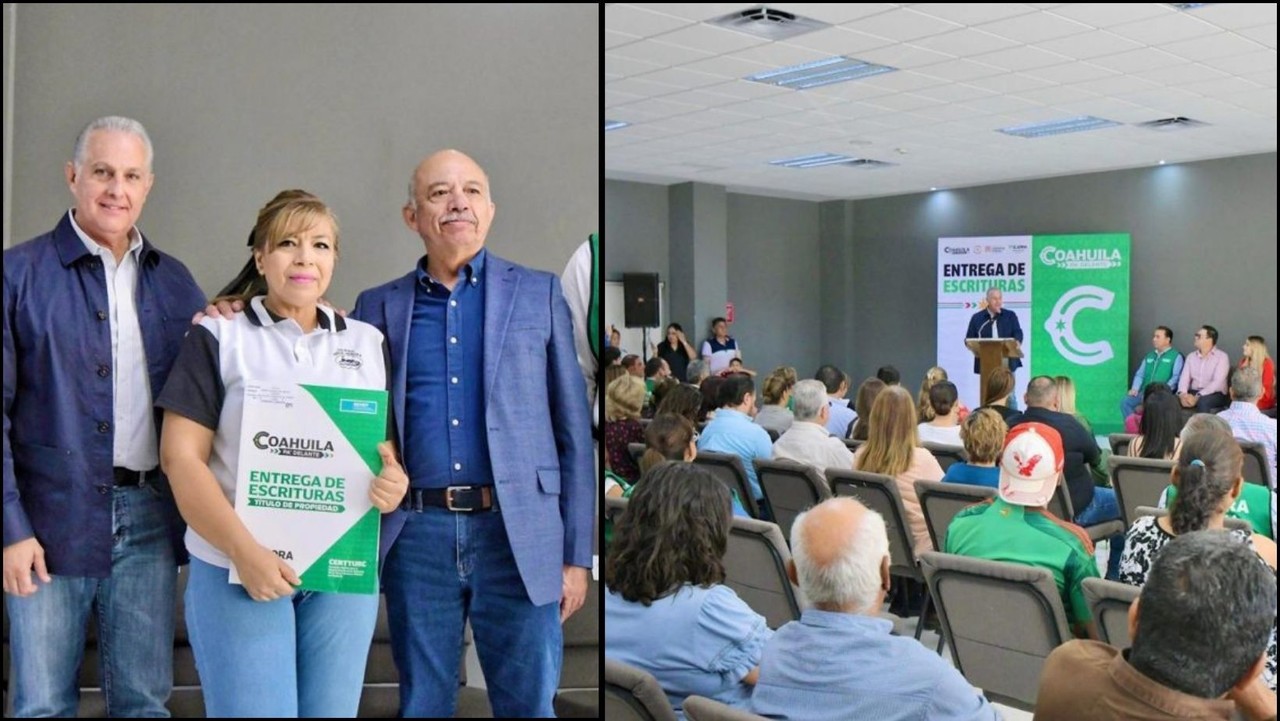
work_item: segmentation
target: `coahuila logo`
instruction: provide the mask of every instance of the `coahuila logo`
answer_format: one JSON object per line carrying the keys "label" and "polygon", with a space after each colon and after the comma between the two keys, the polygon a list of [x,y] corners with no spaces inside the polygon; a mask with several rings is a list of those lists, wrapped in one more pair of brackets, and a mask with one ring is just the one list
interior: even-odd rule
{"label": "coahuila logo", "polygon": [[1047,266],[1055,266],[1067,269],[1095,269],[1118,268],[1121,264],[1121,255],[1119,249],[1060,249],[1050,245],[1042,249],[1039,254],[1040,261]]}
{"label": "coahuila logo", "polygon": [[268,451],[273,454],[306,458],[326,458],[334,456],[334,447],[332,442],[327,440],[275,436],[265,431],[260,431],[253,436],[252,441],[257,448]]}
{"label": "coahuila logo", "polygon": [[1108,310],[1114,299],[1114,293],[1101,287],[1085,285],[1072,288],[1059,298],[1044,325],[1055,348],[1066,359],[1078,365],[1091,366],[1106,362],[1115,355],[1109,341],[1083,342],[1075,335],[1074,324],[1076,315],[1084,309]]}

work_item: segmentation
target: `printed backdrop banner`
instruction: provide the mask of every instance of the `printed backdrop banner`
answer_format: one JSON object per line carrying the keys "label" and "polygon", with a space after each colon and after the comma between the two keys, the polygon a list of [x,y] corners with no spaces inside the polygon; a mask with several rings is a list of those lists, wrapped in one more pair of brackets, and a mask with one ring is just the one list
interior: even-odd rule
{"label": "printed backdrop banner", "polygon": [[1023,366],[1015,375],[1019,405],[1028,380],[1035,375],[1068,375],[1077,387],[1076,410],[1091,422],[1094,433],[1102,434],[1121,430],[1114,407],[1127,388],[1130,255],[1129,234],[1106,234],[939,238],[938,263],[937,364],[946,369],[963,402],[971,408],[980,405],[978,376],[972,372],[972,355],[963,343],[969,319],[985,307],[985,294],[991,286],[1002,290],[1005,307],[1017,313],[1023,333]]}

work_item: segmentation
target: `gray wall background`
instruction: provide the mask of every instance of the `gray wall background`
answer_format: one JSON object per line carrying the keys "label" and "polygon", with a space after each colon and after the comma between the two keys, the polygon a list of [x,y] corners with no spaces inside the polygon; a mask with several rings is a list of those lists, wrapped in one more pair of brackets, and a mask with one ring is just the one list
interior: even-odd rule
{"label": "gray wall background", "polygon": [[217,291],[249,257],[244,243],[259,208],[279,190],[300,186],[318,194],[334,208],[342,228],[342,255],[328,296],[348,309],[359,291],[407,272],[423,252],[422,242],[400,219],[410,174],[420,159],[438,148],[455,147],[473,156],[489,173],[497,212],[486,247],[513,261],[560,273],[573,250],[599,227],[599,10],[597,5],[559,4],[507,5],[432,4],[300,5],[47,5],[20,3],[5,5],[5,98],[4,156],[17,182],[5,182],[5,247],[50,230],[73,201],[62,174],[77,132],[94,117],[112,114],[132,116],[146,125],[155,146],[155,183],[138,225],[156,244],[185,262],[207,294]]}
{"label": "gray wall background", "polygon": [[[941,236],[1129,232],[1132,239],[1130,367],[1149,349],[1151,328],[1161,323],[1174,329],[1176,347],[1187,353],[1195,327],[1208,322],[1220,331],[1220,344],[1235,363],[1246,334],[1264,335],[1274,356],[1280,348],[1276,334],[1276,153],[1192,163],[995,185],[951,191],[855,201],[809,203],[728,193],[728,294],[742,318],[732,331],[744,343],[748,365],[766,372],[779,363],[795,365],[802,376],[811,374],[820,362],[836,362],[858,383],[883,364],[894,363],[912,389],[935,360],[936,241]],[[607,180],[606,213],[665,227],[667,206],[662,186]],[[606,273],[657,271],[666,279],[664,243],[646,232],[643,249],[632,245],[640,239],[620,228],[608,247]]]}

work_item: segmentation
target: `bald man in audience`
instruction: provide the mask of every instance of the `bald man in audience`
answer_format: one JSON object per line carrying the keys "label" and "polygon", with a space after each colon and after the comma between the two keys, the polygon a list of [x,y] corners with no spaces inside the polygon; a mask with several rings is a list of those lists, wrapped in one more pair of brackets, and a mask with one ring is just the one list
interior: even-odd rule
{"label": "bald man in audience", "polygon": [[892,623],[878,616],[890,585],[888,541],[883,518],[851,498],[843,497],[825,501],[797,517],[791,532],[792,560],[788,562],[788,576],[799,585],[811,604],[798,620],[783,625],[766,645],[750,707],[751,712],[774,719],[814,721],[860,719],[883,721],[927,719],[931,721],[999,719],[999,715],[955,668],[913,639],[891,635]]}
{"label": "bald man in audience", "polygon": [[1131,719],[1244,719],[1255,721],[1277,718],[1276,696],[1261,680],[1269,633],[1274,621],[1277,595],[1274,571],[1262,563],[1253,549],[1221,529],[1179,534],[1159,552],[1139,598],[1130,605],[1128,616],[1132,647],[1123,651],[1096,641],[1075,640],[1059,646],[1047,658],[1041,675],[1034,716],[1037,721],[1127,721]]}

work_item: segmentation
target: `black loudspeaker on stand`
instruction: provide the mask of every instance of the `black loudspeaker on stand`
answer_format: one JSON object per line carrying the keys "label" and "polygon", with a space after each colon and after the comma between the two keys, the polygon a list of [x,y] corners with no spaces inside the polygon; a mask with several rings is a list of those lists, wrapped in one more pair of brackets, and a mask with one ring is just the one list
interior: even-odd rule
{"label": "black loudspeaker on stand", "polygon": [[624,325],[628,327],[639,327],[643,329],[642,353],[647,363],[648,328],[659,326],[659,288],[658,273],[628,273],[623,276],[624,288]]}

